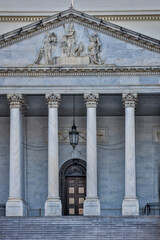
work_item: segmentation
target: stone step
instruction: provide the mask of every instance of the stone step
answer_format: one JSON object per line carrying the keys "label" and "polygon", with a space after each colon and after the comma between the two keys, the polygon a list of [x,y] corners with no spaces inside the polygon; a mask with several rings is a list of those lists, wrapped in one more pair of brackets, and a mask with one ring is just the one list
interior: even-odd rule
{"label": "stone step", "polygon": [[160,217],[85,217],[81,217],[56,217],[52,218],[46,217],[39,217],[34,218],[30,217],[0,217],[0,240],[5,239],[10,240],[14,239],[29,240],[39,239],[48,240],[52,239],[53,240],[77,240],[81,239],[86,240],[103,240],[107,239],[122,240],[133,240],[160,240]]}

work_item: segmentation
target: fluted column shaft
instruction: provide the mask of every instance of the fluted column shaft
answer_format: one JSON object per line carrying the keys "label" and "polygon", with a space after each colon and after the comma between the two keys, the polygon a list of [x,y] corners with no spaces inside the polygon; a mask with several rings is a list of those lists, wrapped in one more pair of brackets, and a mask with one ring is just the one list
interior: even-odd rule
{"label": "fluted column shaft", "polygon": [[125,109],[125,197],[123,201],[122,208],[122,214],[125,215],[138,215],[139,213],[139,206],[138,201],[136,195],[136,170],[135,149],[135,109],[137,101],[137,94],[123,94],[122,97]]}
{"label": "fluted column shaft", "polygon": [[96,116],[96,110],[98,98],[98,94],[85,94],[84,96],[86,104],[87,110],[87,190],[86,199],[84,203],[84,215],[90,216],[99,215],[100,215],[100,205],[99,200],[97,194],[97,137]]}
{"label": "fluted column shaft", "polygon": [[60,100],[60,95],[50,94],[51,95],[46,95],[46,99],[48,104],[48,196],[47,200],[45,204],[45,215],[48,216],[57,216],[61,215],[61,202],[59,196],[59,167],[58,150],[58,107]]}
{"label": "fluted column shaft", "polygon": [[22,108],[23,98],[21,94],[16,94],[18,95],[12,94],[14,95],[7,95],[8,100],[10,104],[10,163],[9,184],[9,197],[8,201],[6,205],[6,215],[9,216],[23,216],[24,214],[23,193],[24,189],[23,188],[24,181],[23,176],[23,127],[22,112]]}

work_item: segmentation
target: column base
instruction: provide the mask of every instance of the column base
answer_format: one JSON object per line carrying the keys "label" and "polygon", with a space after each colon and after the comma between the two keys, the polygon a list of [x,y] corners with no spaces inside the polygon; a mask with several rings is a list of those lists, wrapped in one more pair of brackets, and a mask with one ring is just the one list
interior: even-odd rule
{"label": "column base", "polygon": [[61,200],[57,199],[47,199],[45,203],[45,216],[61,216],[62,214],[62,207]]}
{"label": "column base", "polygon": [[94,199],[90,198],[86,198],[86,200],[84,202],[84,216],[100,216],[100,202],[98,198]]}
{"label": "column base", "polygon": [[137,198],[124,198],[123,202],[122,203],[122,215],[125,216],[138,216],[139,214],[139,203]]}
{"label": "column base", "polygon": [[26,216],[27,214],[27,207],[23,200],[19,199],[9,199],[6,204],[6,216]]}

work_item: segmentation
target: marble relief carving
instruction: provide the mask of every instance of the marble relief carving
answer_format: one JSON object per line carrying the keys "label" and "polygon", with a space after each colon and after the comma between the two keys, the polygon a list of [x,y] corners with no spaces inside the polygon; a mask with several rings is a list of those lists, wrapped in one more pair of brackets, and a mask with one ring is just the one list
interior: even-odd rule
{"label": "marble relief carving", "polygon": [[[101,50],[101,43],[97,33],[89,34],[87,29],[84,29],[84,36],[86,36],[89,40],[89,44],[86,48],[84,45],[77,37],[75,27],[73,23],[69,23],[67,26],[63,24],[64,33],[60,40],[54,32],[50,33],[48,32],[44,38],[44,41],[42,46],[38,54],[38,56],[34,64],[35,65],[48,65],[54,66],[65,65],[101,65],[105,63],[101,60],[100,54]],[[60,48],[60,54],[55,55],[55,52],[56,48]]]}
{"label": "marble relief carving", "polygon": [[[59,129],[58,133],[59,139],[59,143],[69,144],[70,143],[69,136],[70,128],[66,128],[64,129]],[[106,144],[108,141],[108,128],[104,128],[106,129],[98,129],[97,132],[97,142],[100,144]],[[86,129],[81,129],[80,127],[79,132],[79,144],[86,144]],[[48,128],[44,128],[43,131],[43,140],[46,145],[48,142]]]}
{"label": "marble relief carving", "polygon": [[153,127],[153,134],[152,132],[153,136],[153,143],[158,144],[160,144],[160,127]]}
{"label": "marble relief carving", "polygon": [[52,59],[53,50],[53,46],[56,46],[57,42],[57,37],[54,32],[52,34],[48,33],[46,35],[44,39],[44,43],[39,52],[38,57],[35,63],[36,64],[40,64],[43,57],[44,57],[44,63],[45,65],[54,64],[54,59]]}
{"label": "marble relief carving", "polygon": [[74,24],[72,23],[71,22],[68,26],[67,30],[64,24],[64,29],[65,33],[62,38],[61,41],[61,56],[64,57],[78,57],[82,56],[82,55],[84,51],[84,45],[81,43],[83,42],[77,43],[75,30],[74,28]]}
{"label": "marble relief carving", "polygon": [[91,61],[91,64],[96,64],[100,65],[105,63],[101,60],[101,59],[99,55],[99,54],[101,50],[100,47],[101,49],[101,45],[100,40],[97,34],[98,33],[95,33],[91,35],[89,35],[88,31],[85,27],[85,32],[87,37],[89,38],[90,42],[89,46],[88,47],[89,56]]}

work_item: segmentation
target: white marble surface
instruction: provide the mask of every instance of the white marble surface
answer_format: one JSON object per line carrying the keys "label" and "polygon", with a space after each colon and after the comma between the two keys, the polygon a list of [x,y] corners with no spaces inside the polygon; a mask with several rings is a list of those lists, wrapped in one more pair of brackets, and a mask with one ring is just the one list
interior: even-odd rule
{"label": "white marble surface", "polygon": [[12,217],[21,216],[27,216],[27,209],[26,204],[22,201],[24,200],[18,199],[9,199],[6,204],[6,216],[14,216]]}
{"label": "white marble surface", "polygon": [[87,108],[87,198],[97,198],[97,144],[96,127],[96,108]]}
{"label": "white marble surface", "polygon": [[136,196],[136,175],[135,156],[135,108],[133,107],[126,107],[125,110],[125,196],[129,198],[135,198]]}
{"label": "white marble surface", "polygon": [[93,108],[90,103],[86,103],[87,107],[87,191],[86,198],[84,202],[84,215],[87,216],[96,216],[100,215],[100,204],[99,200],[97,196],[97,137],[96,130],[97,132],[96,113],[96,103],[97,105],[96,101],[93,106]]}
{"label": "white marble surface", "polygon": [[59,169],[58,150],[58,107],[49,107],[48,110],[48,196],[47,200],[45,204],[45,216],[58,216],[62,215],[61,201],[59,199]]}
{"label": "white marble surface", "polygon": [[23,216],[25,213],[23,199],[23,190],[24,192],[23,186],[24,182],[23,175],[23,132],[22,128],[23,128],[22,114],[20,110],[20,108],[16,107],[10,109],[10,166],[9,187],[9,198],[6,205],[6,215],[9,216]]}
{"label": "white marble surface", "polygon": [[49,128],[48,135],[48,198],[55,198],[59,197],[59,186],[58,167],[58,109],[56,108],[48,108],[49,113],[48,120],[48,130]]}
{"label": "white marble surface", "polygon": [[21,121],[20,113],[20,109],[18,108],[11,108],[10,111],[10,182],[9,193],[10,197],[17,198],[22,198],[22,185],[21,187],[22,179],[22,174],[21,151],[21,143],[20,145],[21,138],[21,134],[20,125],[21,127],[20,119]]}
{"label": "white marble surface", "polygon": [[100,202],[98,198],[96,199],[86,199],[84,202],[84,216],[100,216]]}
{"label": "white marble surface", "polygon": [[139,214],[139,204],[138,199],[134,198],[133,199],[131,198],[126,198],[123,200],[122,207],[122,215],[125,216],[138,216]]}
{"label": "white marble surface", "polygon": [[[105,65],[116,66],[159,66],[159,53],[144,48],[116,38],[108,35],[101,32],[96,31],[99,40],[101,45],[99,55],[104,63],[103,68]],[[0,50],[0,67],[26,67],[35,63],[40,50],[43,45],[46,32],[42,32],[36,35],[2,48]],[[79,24],[74,23],[75,35],[75,39],[83,44],[84,48],[83,56],[86,60],[89,55],[88,49],[90,42],[85,33],[85,27]],[[52,54],[52,58],[61,56],[61,40],[65,33],[64,31],[63,24],[60,26],[49,30],[50,34],[54,33],[57,37],[57,43],[53,50]],[[90,36],[95,33],[94,29],[87,28]],[[65,24],[66,28],[68,28],[68,24]],[[83,64],[77,66],[83,66],[84,62]],[[58,63],[62,65],[62,62]],[[63,63],[64,63],[64,58]]]}
{"label": "white marble surface", "polygon": [[122,204],[122,215],[139,215],[139,206],[138,201],[136,197],[136,170],[135,151],[135,107],[130,107],[126,106],[125,109],[125,197]]}
{"label": "white marble surface", "polygon": [[58,199],[53,198],[51,199],[47,199],[47,201],[45,203],[45,216],[61,216],[62,214],[62,205],[60,200]]}

